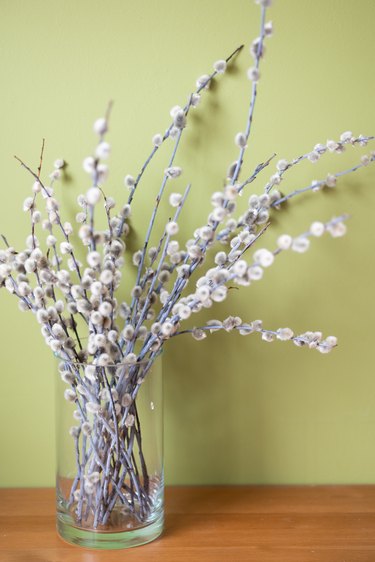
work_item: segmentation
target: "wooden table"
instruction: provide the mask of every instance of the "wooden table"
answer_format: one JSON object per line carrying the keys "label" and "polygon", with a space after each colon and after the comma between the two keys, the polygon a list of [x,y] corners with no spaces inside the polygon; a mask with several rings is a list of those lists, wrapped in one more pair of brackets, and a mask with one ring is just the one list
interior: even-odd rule
{"label": "wooden table", "polygon": [[117,551],[98,551],[81,549],[64,543],[55,533],[54,494],[53,489],[0,489],[0,562],[9,562],[193,562],[375,562],[375,486],[208,486],[202,487],[168,487],[166,493],[166,529],[162,537],[150,544],[132,549]]}

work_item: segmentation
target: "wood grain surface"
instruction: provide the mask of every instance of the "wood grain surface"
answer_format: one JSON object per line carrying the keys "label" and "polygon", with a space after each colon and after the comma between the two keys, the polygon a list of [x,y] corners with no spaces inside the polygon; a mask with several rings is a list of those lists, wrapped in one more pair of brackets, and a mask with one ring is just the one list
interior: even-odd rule
{"label": "wood grain surface", "polygon": [[55,530],[54,489],[0,489],[0,562],[198,562],[375,562],[375,486],[207,486],[201,487],[169,487],[166,491],[166,526],[164,534],[154,542],[137,548],[118,551],[93,551],[71,546],[60,539]]}

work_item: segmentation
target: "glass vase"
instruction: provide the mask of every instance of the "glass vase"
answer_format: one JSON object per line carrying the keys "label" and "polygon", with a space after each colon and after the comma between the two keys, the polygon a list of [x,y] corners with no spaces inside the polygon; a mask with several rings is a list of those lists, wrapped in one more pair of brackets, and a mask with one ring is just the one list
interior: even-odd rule
{"label": "glass vase", "polygon": [[118,549],[141,545],[156,539],[162,533],[164,516],[162,371],[160,355],[152,362],[130,364],[125,361],[117,365],[99,366],[76,363],[59,357],[56,389],[57,475],[56,484],[57,506],[57,531],[66,542],[89,548],[106,549]]}

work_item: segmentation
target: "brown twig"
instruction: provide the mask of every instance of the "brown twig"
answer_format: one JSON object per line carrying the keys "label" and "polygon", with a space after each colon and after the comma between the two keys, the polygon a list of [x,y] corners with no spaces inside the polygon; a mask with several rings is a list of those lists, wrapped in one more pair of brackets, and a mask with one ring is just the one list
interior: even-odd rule
{"label": "brown twig", "polygon": [[45,138],[42,139],[42,144],[40,156],[40,160],[39,165],[37,171],[38,178],[40,178],[41,170],[42,168],[43,158],[45,143]]}

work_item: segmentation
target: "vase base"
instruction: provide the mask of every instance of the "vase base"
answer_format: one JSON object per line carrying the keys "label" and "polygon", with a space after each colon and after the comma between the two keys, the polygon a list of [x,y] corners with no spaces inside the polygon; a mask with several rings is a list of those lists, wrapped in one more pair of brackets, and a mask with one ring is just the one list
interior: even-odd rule
{"label": "vase base", "polygon": [[75,526],[61,513],[57,515],[57,521],[56,525],[59,536],[66,542],[88,549],[123,549],[142,545],[151,542],[160,536],[163,530],[164,518],[162,513],[155,521],[146,526],[127,531],[107,532],[84,529]]}

